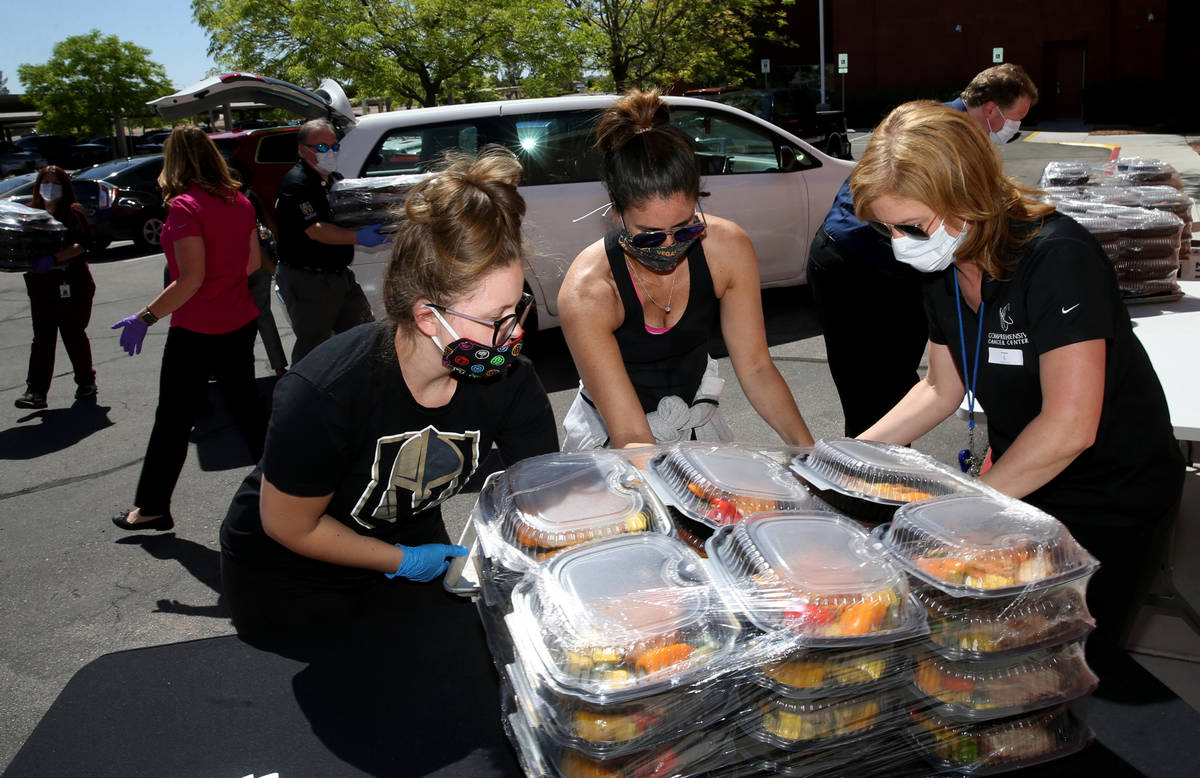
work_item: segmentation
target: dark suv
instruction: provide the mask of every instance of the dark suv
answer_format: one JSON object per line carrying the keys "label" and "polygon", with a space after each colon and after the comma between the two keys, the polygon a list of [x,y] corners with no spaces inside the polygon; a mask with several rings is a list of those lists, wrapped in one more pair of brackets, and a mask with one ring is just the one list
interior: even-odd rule
{"label": "dark suv", "polygon": [[831,156],[843,159],[851,159],[851,149],[843,111],[831,110],[817,110],[817,98],[810,87],[780,87],[779,88],[751,89],[707,88],[686,91],[685,95],[709,99],[735,107],[759,117],[814,145]]}
{"label": "dark suv", "polygon": [[79,172],[72,179],[80,202],[93,218],[94,240],[97,244],[113,240],[132,240],[143,248],[157,248],[160,244],[160,233],[166,216],[162,201],[162,191],[157,179],[163,168],[163,156],[157,154],[113,161]]}

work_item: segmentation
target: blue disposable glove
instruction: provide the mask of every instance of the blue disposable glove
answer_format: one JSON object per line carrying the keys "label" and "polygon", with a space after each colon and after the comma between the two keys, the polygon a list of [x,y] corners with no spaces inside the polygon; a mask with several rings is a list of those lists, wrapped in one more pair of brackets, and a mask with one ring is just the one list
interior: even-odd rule
{"label": "blue disposable glove", "polygon": [[32,269],[32,273],[37,274],[45,273],[52,269],[55,263],[55,258],[50,255],[49,255],[38,258],[34,263]]}
{"label": "blue disposable glove", "polygon": [[145,336],[149,326],[136,315],[132,315],[119,321],[113,325],[112,329],[122,328],[120,339],[120,344],[130,357],[140,353]]}
{"label": "blue disposable glove", "polygon": [[391,242],[390,238],[380,234],[381,224],[375,224],[360,229],[356,231],[356,243],[368,248]]}
{"label": "blue disposable glove", "polygon": [[420,582],[428,582],[441,575],[447,570],[450,564],[449,558],[463,556],[469,554],[469,549],[461,545],[427,544],[415,546],[396,545],[404,551],[403,561],[394,573],[384,574],[389,578],[401,577]]}

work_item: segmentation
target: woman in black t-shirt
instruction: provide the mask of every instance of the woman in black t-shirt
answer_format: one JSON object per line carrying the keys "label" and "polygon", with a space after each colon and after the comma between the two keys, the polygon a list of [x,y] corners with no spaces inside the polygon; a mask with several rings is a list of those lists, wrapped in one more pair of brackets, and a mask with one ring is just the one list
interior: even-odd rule
{"label": "woman in black t-shirt", "polygon": [[322,344],[278,381],[263,460],[237,493],[221,529],[223,591],[239,634],[253,644],[283,651],[305,650],[315,643],[342,645],[356,628],[371,630],[400,617],[406,629],[438,630],[434,622],[410,623],[406,617],[454,620],[438,611],[452,606],[435,580],[465,548],[449,545],[438,505],[463,487],[495,442],[506,464],[558,448],[548,397],[530,363],[520,355],[523,323],[532,299],[523,290],[521,223],[526,205],[516,189],[522,167],[511,154],[496,148],[475,159],[461,158],[411,189],[386,276],[384,295],[390,322],[363,324]]}
{"label": "woman in black t-shirt", "polygon": [[37,259],[32,270],[24,275],[28,295],[34,336],[30,352],[26,392],[14,402],[17,408],[39,409],[48,407],[47,394],[52,380],[57,340],[59,333],[72,364],[76,386],[75,399],[90,398],[96,394],[95,373],[86,328],[90,320],[95,284],[84,256],[89,227],[85,211],[77,201],[70,177],[61,167],[51,165],[39,170],[30,207],[44,209],[67,228],[66,246],[53,254]]}
{"label": "woman in black t-shirt", "polygon": [[708,339],[718,321],[738,380],[755,410],[790,445],[812,444],[812,438],[791,393],[769,354],[763,321],[757,260],[747,233],[731,221],[702,212],[698,163],[691,141],[669,123],[669,110],[657,93],[633,90],[606,111],[597,131],[597,145],[603,153],[602,177],[622,226],[582,251],[571,265],[557,299],[563,330],[581,379],[580,393],[564,420],[567,449],[667,442],[684,439],[727,440],[733,437],[716,404],[724,384],[708,351]]}
{"label": "woman in black t-shirt", "polygon": [[[930,326],[929,373],[897,405],[860,437],[897,443],[913,441],[956,412],[968,389],[986,410],[994,464],[980,479],[1003,493],[1025,500],[1060,519],[1103,565],[1090,584],[1088,603],[1099,625],[1088,649],[1117,647],[1149,583],[1162,533],[1180,497],[1184,468],[1161,387],[1146,354],[1133,332],[1110,262],[1090,233],[1003,175],[1001,159],[979,126],[961,113],[936,103],[920,101],[899,106],[878,127],[849,180],[857,215],[890,237],[895,258],[924,272],[923,291]],[[969,447],[963,459],[983,456]]]}

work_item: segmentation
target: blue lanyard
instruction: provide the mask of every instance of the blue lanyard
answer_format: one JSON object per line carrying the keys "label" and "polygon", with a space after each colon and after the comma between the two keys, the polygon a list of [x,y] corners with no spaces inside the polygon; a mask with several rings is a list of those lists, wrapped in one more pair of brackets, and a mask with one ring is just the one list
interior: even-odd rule
{"label": "blue lanyard", "polygon": [[[978,325],[975,355],[968,391],[968,449],[959,454],[960,464],[966,472],[969,468],[968,463],[974,458],[973,447],[973,434],[975,427],[974,408],[975,402],[981,341],[983,326],[984,302],[981,298],[978,316]],[[962,304],[958,278],[958,272],[955,267],[954,275],[955,294],[964,378],[967,370],[967,356],[965,344],[965,332],[963,322]]]}

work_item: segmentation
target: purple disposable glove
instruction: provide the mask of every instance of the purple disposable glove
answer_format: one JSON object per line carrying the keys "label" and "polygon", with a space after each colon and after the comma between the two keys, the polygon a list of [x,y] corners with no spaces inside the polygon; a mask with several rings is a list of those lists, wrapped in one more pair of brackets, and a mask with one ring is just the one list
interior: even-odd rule
{"label": "purple disposable glove", "polygon": [[50,255],[49,255],[38,258],[34,263],[32,269],[32,274],[39,274],[47,272],[52,269],[55,263],[55,258]]}
{"label": "purple disposable glove", "polygon": [[130,357],[140,353],[145,336],[149,326],[136,315],[131,315],[119,321],[111,327],[115,330],[121,327],[120,344]]}
{"label": "purple disposable glove", "polygon": [[403,561],[394,573],[384,574],[389,578],[401,577],[420,582],[428,582],[445,572],[450,564],[449,558],[468,555],[469,549],[461,545],[427,544],[415,546],[396,545],[404,551]]}
{"label": "purple disposable glove", "polygon": [[360,229],[356,231],[356,244],[369,248],[391,242],[390,238],[380,234],[381,224],[375,224]]}

